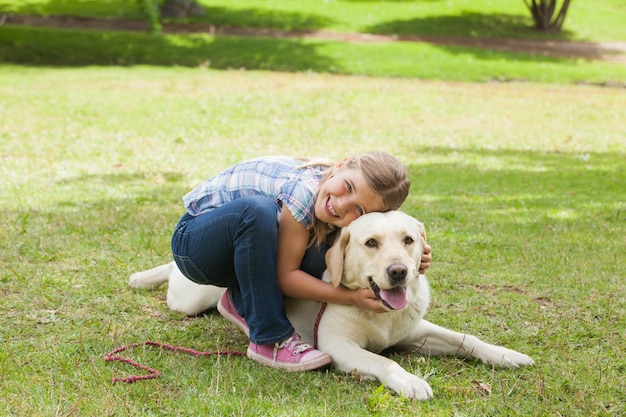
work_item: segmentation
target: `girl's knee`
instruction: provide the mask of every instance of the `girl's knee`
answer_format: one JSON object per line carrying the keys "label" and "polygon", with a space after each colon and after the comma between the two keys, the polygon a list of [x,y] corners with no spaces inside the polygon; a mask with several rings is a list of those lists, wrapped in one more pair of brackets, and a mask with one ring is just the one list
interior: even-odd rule
{"label": "girl's knee", "polygon": [[276,201],[270,198],[263,196],[258,196],[250,196],[242,197],[241,200],[245,204],[244,213],[249,216],[268,220],[272,219],[277,220],[280,207]]}
{"label": "girl's knee", "polygon": [[247,227],[253,227],[257,230],[262,230],[269,235],[277,234],[278,222],[278,215],[280,208],[277,202],[270,198],[261,196],[248,196],[241,199],[244,206],[241,212],[241,218]]}

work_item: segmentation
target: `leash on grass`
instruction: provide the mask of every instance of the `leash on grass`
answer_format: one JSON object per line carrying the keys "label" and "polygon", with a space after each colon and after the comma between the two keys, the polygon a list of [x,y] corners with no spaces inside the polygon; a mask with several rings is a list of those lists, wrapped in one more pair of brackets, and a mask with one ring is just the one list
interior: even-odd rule
{"label": "leash on grass", "polygon": [[104,358],[105,362],[120,362],[125,363],[137,368],[145,370],[149,374],[141,375],[130,375],[126,377],[113,377],[112,380],[113,383],[117,382],[132,383],[142,380],[153,379],[161,375],[160,371],[141,364],[126,357],[117,354],[127,350],[138,347],[143,346],[155,347],[176,352],[185,353],[194,356],[230,355],[231,356],[245,356],[246,354],[242,352],[232,351],[215,351],[211,352],[205,351],[198,351],[193,349],[181,347],[150,341],[146,341],[122,346],[106,354]]}
{"label": "leash on grass", "polygon": [[[149,341],[131,344],[122,346],[106,354],[104,358],[105,362],[122,362],[137,368],[145,370],[149,374],[141,375],[132,375],[125,377],[113,377],[112,380],[113,383],[117,382],[132,383],[142,380],[153,379],[161,375],[160,371],[141,364],[125,357],[116,354],[134,348],[142,346],[156,347],[176,352],[180,352],[195,356],[229,355],[232,356],[246,356],[246,353],[235,351],[215,351],[211,352],[205,351],[198,351],[193,349],[181,347]],[[317,350],[318,344],[318,327],[323,314],[325,311],[327,303],[322,303],[315,321],[314,328],[314,346]]]}

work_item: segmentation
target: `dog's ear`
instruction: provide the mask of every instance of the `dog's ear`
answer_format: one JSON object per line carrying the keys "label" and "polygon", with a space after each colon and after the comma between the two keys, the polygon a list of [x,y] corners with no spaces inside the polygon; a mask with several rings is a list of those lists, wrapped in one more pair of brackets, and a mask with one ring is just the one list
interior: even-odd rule
{"label": "dog's ear", "polygon": [[345,227],[341,232],[340,236],[326,253],[326,264],[328,272],[331,278],[331,282],[336,288],[340,285],[343,272],[343,265],[346,248],[350,238],[350,231]]}

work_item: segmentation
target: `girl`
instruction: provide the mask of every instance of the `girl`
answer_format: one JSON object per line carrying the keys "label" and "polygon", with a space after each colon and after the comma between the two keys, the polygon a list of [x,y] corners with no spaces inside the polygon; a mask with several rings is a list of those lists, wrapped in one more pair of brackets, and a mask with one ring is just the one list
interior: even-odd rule
{"label": "girl", "polygon": [[[320,280],[325,267],[324,256],[335,230],[349,224],[364,213],[397,209],[407,197],[410,185],[406,168],[394,157],[384,152],[370,152],[357,155],[337,163],[315,161],[309,162],[289,157],[272,157],[258,158],[235,165],[201,184],[182,198],[187,211],[179,221],[172,239],[173,256],[180,270],[189,279],[200,284],[209,284],[229,288],[218,304],[219,312],[246,333],[250,339],[247,355],[260,363],[292,371],[316,369],[330,364],[330,357],[301,341],[285,314],[283,295],[310,300],[357,305],[378,312],[386,311],[370,289],[354,290],[333,286]],[[422,262],[422,270],[430,266],[430,247],[426,247]]]}

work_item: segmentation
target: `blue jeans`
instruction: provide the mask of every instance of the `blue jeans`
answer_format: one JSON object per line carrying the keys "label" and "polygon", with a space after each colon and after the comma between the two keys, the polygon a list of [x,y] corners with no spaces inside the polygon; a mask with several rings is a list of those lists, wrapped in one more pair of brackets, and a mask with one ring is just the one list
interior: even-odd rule
{"label": "blue jeans", "polygon": [[[264,196],[246,196],[197,216],[186,213],[179,221],[172,238],[172,248],[174,259],[178,267],[187,278],[199,284],[212,285],[230,288],[234,306],[240,315],[245,318],[250,330],[250,340],[257,344],[269,344],[279,342],[293,334],[294,328],[286,317],[283,298],[276,279],[276,266],[279,204],[275,201]],[[307,273],[320,278],[325,268],[324,258],[327,247],[313,247],[306,251],[301,267]]]}

